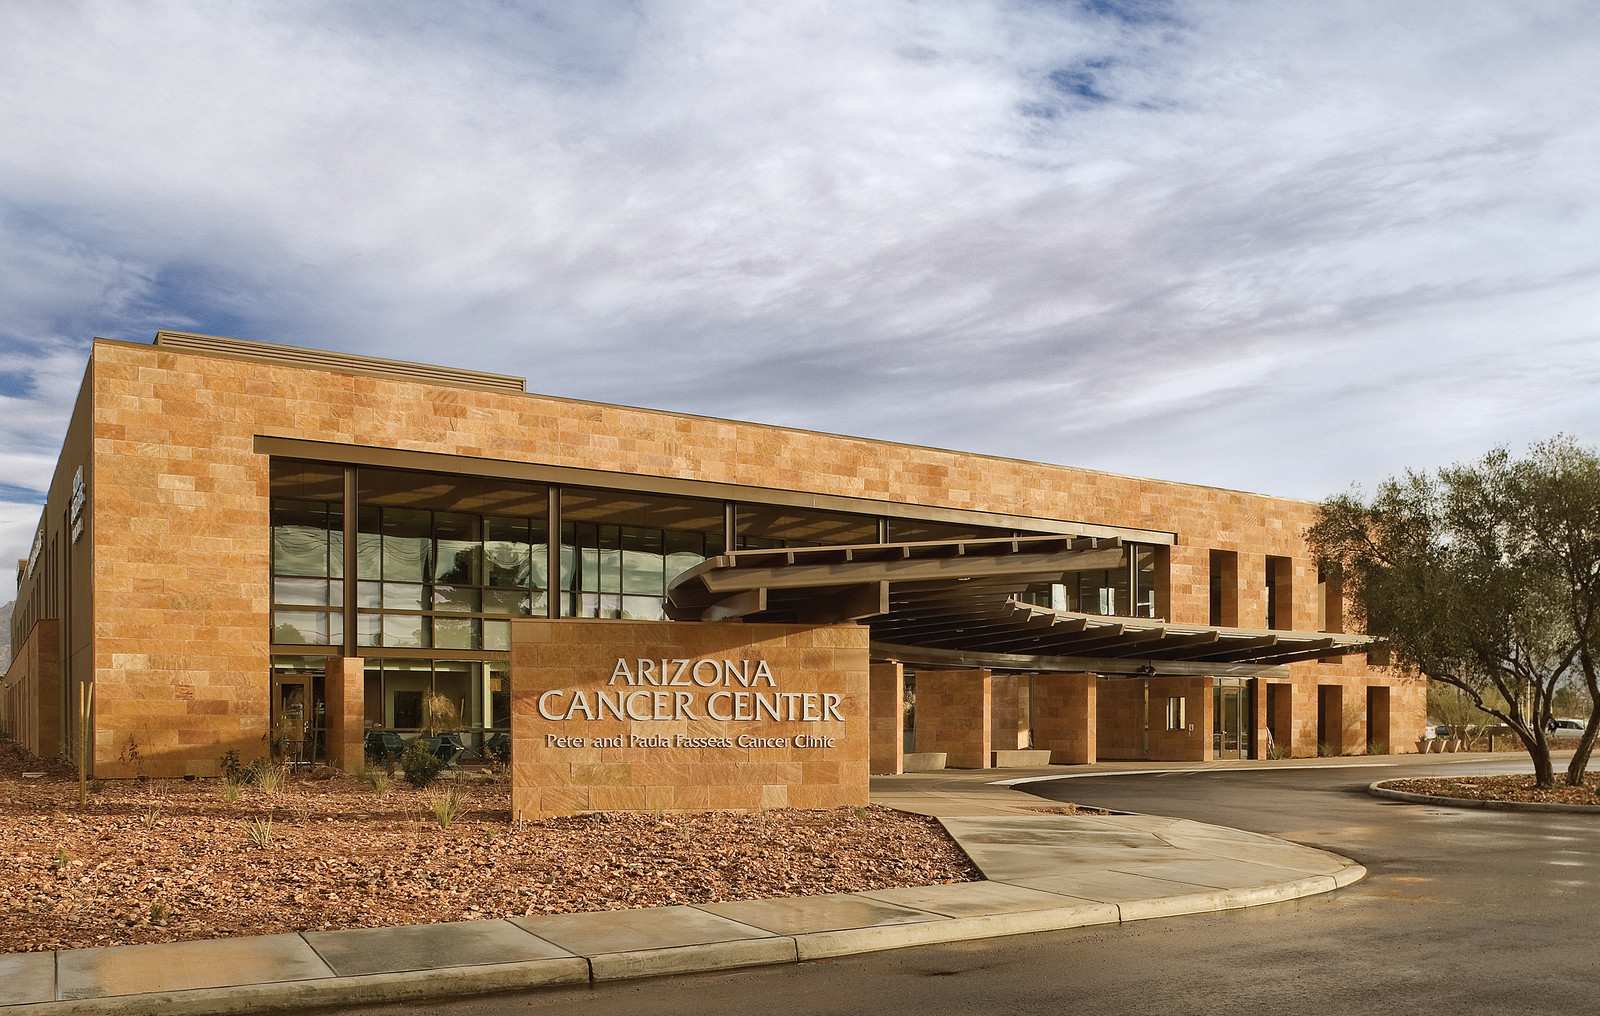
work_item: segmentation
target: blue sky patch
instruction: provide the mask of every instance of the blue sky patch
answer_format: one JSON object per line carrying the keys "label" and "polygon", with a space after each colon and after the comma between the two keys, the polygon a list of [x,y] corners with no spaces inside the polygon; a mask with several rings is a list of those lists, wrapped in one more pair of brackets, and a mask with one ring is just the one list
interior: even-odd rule
{"label": "blue sky patch", "polygon": [[1048,76],[1048,80],[1055,89],[1065,94],[1093,102],[1110,102],[1111,98],[1099,89],[1094,70],[1103,68],[1107,65],[1102,61],[1094,61],[1081,68],[1065,68],[1051,72]]}
{"label": "blue sky patch", "polygon": [[13,504],[34,505],[42,506],[47,498],[44,491],[8,483],[0,482],[0,502]]}

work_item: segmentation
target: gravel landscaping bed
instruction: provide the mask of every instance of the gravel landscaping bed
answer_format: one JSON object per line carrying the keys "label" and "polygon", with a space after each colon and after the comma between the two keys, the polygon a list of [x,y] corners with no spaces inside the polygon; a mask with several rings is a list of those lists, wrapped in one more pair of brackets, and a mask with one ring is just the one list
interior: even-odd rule
{"label": "gravel landscaping bed", "polygon": [[[1552,789],[1539,789],[1532,775],[1510,776],[1473,776],[1382,780],[1383,788],[1426,796],[1492,801],[1593,806],[1600,810],[1600,794],[1593,785],[1572,787],[1560,782]],[[1557,779],[1561,780],[1563,775],[1558,772]]]}
{"label": "gravel landscaping bed", "polygon": [[[515,824],[509,818],[509,784],[503,775],[467,772],[444,784],[418,791],[397,778],[385,792],[328,771],[288,777],[274,792],[251,786],[231,789],[222,780],[133,780],[98,783],[86,808],[79,808],[76,771],[25,757],[13,742],[0,741],[0,888],[8,898],[7,920],[0,927],[0,953],[613,909],[868,890],[977,880],[982,877],[935,820],[882,808],[683,814],[609,813]],[[434,808],[449,791],[462,810],[443,828]]]}

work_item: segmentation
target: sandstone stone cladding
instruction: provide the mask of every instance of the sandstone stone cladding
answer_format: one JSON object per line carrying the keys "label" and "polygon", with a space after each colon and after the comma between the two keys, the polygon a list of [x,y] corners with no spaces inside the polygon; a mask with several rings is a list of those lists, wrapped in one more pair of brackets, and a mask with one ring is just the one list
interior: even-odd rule
{"label": "sandstone stone cladding", "polygon": [[[1174,761],[1207,761],[1213,758],[1213,716],[1212,679],[1208,677],[1157,677],[1148,679],[1149,711],[1148,722],[1149,758]],[[1165,704],[1172,697],[1183,698],[1186,721],[1182,730],[1167,730]]]}
{"label": "sandstone stone cladding", "polygon": [[1097,703],[1098,681],[1094,674],[1043,674],[1033,677],[1033,724],[1034,746],[1051,752],[1051,764],[1083,764],[1097,761]]}
{"label": "sandstone stone cladding", "polygon": [[[1266,557],[1288,558],[1292,627],[1309,631],[1317,625],[1316,574],[1300,536],[1315,512],[1309,502],[987,456],[540,396],[350,374],[307,366],[246,361],[196,351],[97,340],[75,427],[89,427],[93,612],[75,619],[85,672],[97,682],[94,764],[97,776],[133,776],[130,748],[150,775],[212,774],[224,749],[260,755],[267,735],[270,620],[269,457],[255,449],[258,436],[458,456],[465,472],[476,461],[504,461],[616,473],[619,488],[639,474],[728,485],[1173,532],[1179,541],[1159,551],[1156,612],[1176,622],[1205,624],[1209,614],[1210,551],[1238,554],[1238,625],[1264,628]],[[1364,685],[1375,677],[1353,656],[1345,664],[1295,664],[1296,742],[1305,741],[1308,708],[1314,741],[1315,707],[1300,705],[1299,689],[1317,684]],[[1395,685],[1390,736],[1399,747],[1421,732],[1420,697]],[[1100,723],[1101,755],[1129,750]],[[1102,681],[1099,712],[1121,708]]]}
{"label": "sandstone stone cladding", "polygon": [[1030,746],[1030,691],[1028,678],[1003,674],[992,674],[990,679],[991,691],[991,749],[996,751],[1026,749]]}
{"label": "sandstone stone cladding", "polygon": [[870,770],[872,774],[898,774],[903,772],[904,738],[904,667],[897,663],[873,663],[870,669]]}
{"label": "sandstone stone cladding", "polygon": [[63,718],[60,714],[61,689],[60,626],[56,619],[42,619],[35,623],[28,637],[18,649],[0,686],[0,732],[18,741],[26,750],[40,757],[53,757],[63,751]]}
{"label": "sandstone stone cladding", "polygon": [[360,772],[364,765],[364,672],[361,658],[331,658],[326,666],[326,683],[325,688],[327,714],[325,722],[326,760],[328,765],[352,774]]}
{"label": "sandstone stone cladding", "polygon": [[1095,723],[1098,758],[1105,760],[1141,760],[1145,758],[1145,682],[1132,679],[1107,679],[1097,681]]}
{"label": "sandstone stone cladding", "polygon": [[[613,810],[663,811],[861,806],[868,803],[869,671],[866,628],[854,625],[822,626],[526,619],[512,622],[512,728],[513,810],[524,818]],[[676,712],[680,694],[694,718],[622,718],[570,713],[578,691],[592,707],[595,693],[639,693],[638,710],[660,712],[652,697],[663,694],[668,712]],[[713,704],[710,695],[743,693],[806,695],[823,711],[820,719],[771,718],[746,700],[760,718],[739,720],[740,704],[730,697]],[[745,685],[737,678],[716,683],[714,665],[701,670],[700,661],[765,663],[772,680]],[[656,661],[652,680],[672,669],[668,684],[634,683],[616,676],[619,658],[637,678],[644,672],[638,660]],[[780,746],[739,746],[740,737],[786,742]],[[700,746],[693,742],[722,739],[727,746]],[[690,662],[684,670],[669,665],[678,660]],[[835,713],[819,697],[831,695]]]}
{"label": "sandstone stone cladding", "polygon": [[915,747],[918,752],[941,752],[946,754],[948,768],[987,769],[991,755],[991,674],[986,670],[919,670],[915,676],[916,705],[914,724]]}

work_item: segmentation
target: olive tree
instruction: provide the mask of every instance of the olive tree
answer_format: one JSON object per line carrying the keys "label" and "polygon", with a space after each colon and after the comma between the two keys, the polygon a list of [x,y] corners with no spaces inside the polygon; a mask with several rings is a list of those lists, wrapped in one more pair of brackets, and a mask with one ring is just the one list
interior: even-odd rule
{"label": "olive tree", "polygon": [[1306,540],[1323,563],[1341,569],[1356,618],[1387,644],[1392,664],[1461,690],[1481,710],[1497,718],[1518,736],[1532,759],[1540,786],[1555,783],[1548,729],[1557,692],[1568,682],[1582,682],[1594,705],[1565,777],[1570,784],[1582,782],[1600,723],[1600,689],[1595,672],[1600,640],[1600,459],[1570,439],[1559,437],[1535,446],[1521,459],[1500,448],[1478,460],[1429,473],[1410,472],[1384,482],[1369,502],[1356,492],[1323,501]]}

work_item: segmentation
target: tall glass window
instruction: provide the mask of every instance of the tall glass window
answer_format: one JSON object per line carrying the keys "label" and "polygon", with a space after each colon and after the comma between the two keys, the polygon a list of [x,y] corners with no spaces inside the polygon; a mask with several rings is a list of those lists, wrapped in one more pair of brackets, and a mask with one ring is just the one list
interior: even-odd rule
{"label": "tall glass window", "polygon": [[773,549],[844,544],[866,544],[878,542],[878,518],[870,516],[822,512],[808,509],[779,506],[740,504],[736,510],[736,527],[737,549]]}
{"label": "tall glass window", "polygon": [[358,475],[361,503],[358,515],[358,645],[366,647],[509,651],[509,617],[546,613],[548,492],[542,485],[392,471],[362,470]]}
{"label": "tall glass window", "polygon": [[365,690],[365,726],[368,731],[390,730],[405,735],[424,732],[460,734],[469,747],[479,744],[484,733],[510,730],[509,664],[503,660],[483,661],[453,659],[368,658],[364,665]]}
{"label": "tall glass window", "polygon": [[343,469],[308,463],[274,461],[271,474],[272,584],[272,642],[281,645],[337,645],[343,641]]}
{"label": "tall glass window", "polygon": [[721,501],[663,498],[640,494],[568,488],[562,489],[561,610],[563,616],[662,620],[666,585],[679,574],[724,551],[724,509]]}
{"label": "tall glass window", "polygon": [[1157,548],[1145,545],[1132,544],[1125,550],[1121,564],[1112,569],[1076,572],[1068,575],[1063,582],[1030,587],[1022,597],[1023,601],[1057,610],[1090,614],[1155,618],[1155,593]]}
{"label": "tall glass window", "polygon": [[960,525],[947,523],[891,517],[886,521],[889,543],[971,540],[1011,537],[1014,531],[1008,529]]}

